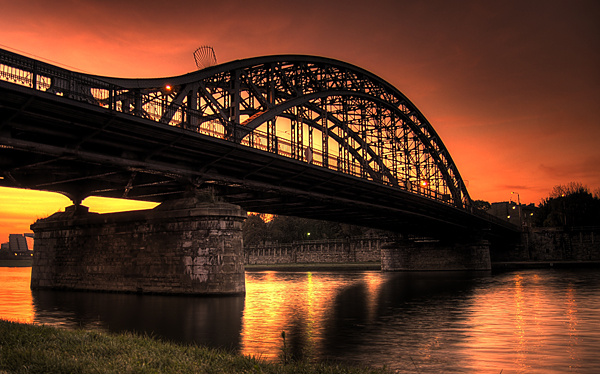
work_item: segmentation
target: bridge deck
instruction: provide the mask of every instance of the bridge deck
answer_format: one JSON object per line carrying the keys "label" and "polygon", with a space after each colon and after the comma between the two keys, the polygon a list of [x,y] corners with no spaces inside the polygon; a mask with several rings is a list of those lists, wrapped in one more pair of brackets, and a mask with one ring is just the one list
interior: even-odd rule
{"label": "bridge deck", "polygon": [[[518,232],[518,228],[488,215],[455,206],[437,198],[369,178],[364,178],[313,164],[302,158],[295,159],[276,153],[250,147],[238,142],[216,137],[188,129],[184,122],[176,126],[89,102],[83,99],[73,99],[59,93],[45,92],[0,79],[0,169],[2,186],[53,191],[62,193],[79,202],[88,195],[158,201],[185,196],[195,189],[211,186],[228,201],[241,205],[245,210],[343,222],[393,231],[427,235],[483,232],[497,236],[511,235]],[[252,123],[265,114],[258,110],[243,123]]]}

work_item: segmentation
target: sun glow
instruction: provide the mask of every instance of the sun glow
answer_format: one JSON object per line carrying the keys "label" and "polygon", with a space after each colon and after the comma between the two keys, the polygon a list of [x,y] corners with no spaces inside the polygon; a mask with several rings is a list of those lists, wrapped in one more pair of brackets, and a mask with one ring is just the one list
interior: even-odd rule
{"label": "sun glow", "polygon": [[[0,242],[4,242],[8,240],[8,235],[10,234],[31,232],[30,225],[39,219],[45,218],[59,211],[64,211],[65,207],[72,205],[72,203],[66,196],[56,193],[41,191],[0,187]],[[83,204],[89,207],[91,212],[103,213],[127,211],[132,210],[150,209],[158,205],[156,203],[132,200],[103,198],[99,197],[90,197],[84,200]]]}

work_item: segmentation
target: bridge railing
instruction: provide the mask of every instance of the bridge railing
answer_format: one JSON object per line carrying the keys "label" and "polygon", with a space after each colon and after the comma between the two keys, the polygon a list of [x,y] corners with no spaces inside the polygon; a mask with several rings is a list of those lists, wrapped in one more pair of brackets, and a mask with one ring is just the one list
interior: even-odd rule
{"label": "bridge railing", "polygon": [[[224,122],[216,116],[210,119],[195,110],[174,102],[172,98],[160,92],[160,88],[150,89],[133,89],[120,87],[94,76],[75,72],[0,49],[0,80],[78,101],[84,102],[111,110],[144,118],[157,122],[184,128],[208,136],[237,142],[243,145],[269,152],[364,179],[373,180],[376,176],[369,175],[365,166],[352,159],[345,159],[335,152],[324,152],[318,149],[310,148],[304,144],[292,144],[291,140],[276,136],[270,135],[256,129],[244,132],[243,126]],[[403,190],[427,197],[449,205],[455,205],[450,195],[433,187],[420,185],[417,181],[410,183],[404,182]],[[391,180],[377,179],[379,183],[392,186]],[[241,130],[244,135],[241,139],[236,139]],[[469,206],[469,201],[463,201],[464,208]]]}

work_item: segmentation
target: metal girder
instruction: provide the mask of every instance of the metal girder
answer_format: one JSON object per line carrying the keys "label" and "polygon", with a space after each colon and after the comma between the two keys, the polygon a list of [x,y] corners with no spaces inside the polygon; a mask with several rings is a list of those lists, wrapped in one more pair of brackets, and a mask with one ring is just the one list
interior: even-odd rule
{"label": "metal girder", "polygon": [[[199,109],[198,132],[203,132],[202,124],[216,117],[224,127],[216,136],[282,155],[281,146],[289,143],[292,158],[308,161],[303,152],[313,142],[306,139],[301,127],[309,126],[322,134],[320,144],[318,164],[392,185],[464,208],[470,208],[470,198],[456,167],[440,138],[416,107],[400,92],[381,79],[359,68],[338,61],[308,56],[272,56],[225,64],[211,68],[209,72],[191,74],[171,80],[183,79],[198,86],[197,102],[186,107],[206,108],[202,113]],[[174,92],[175,99],[168,104],[168,113],[176,113],[173,105],[184,105],[189,91],[184,84],[179,84],[186,93]],[[275,131],[277,122],[283,120],[295,130],[293,139]],[[279,148],[262,144],[275,136]],[[295,113],[314,114],[314,118],[303,118]],[[173,122],[163,113],[161,121]],[[329,144],[330,140],[339,145],[337,150]],[[273,123],[272,128],[263,129],[265,123]],[[185,118],[192,118],[195,113],[189,113]],[[333,98],[332,104],[327,104],[328,98]],[[400,136],[401,131],[409,136]],[[361,131],[359,121],[363,122]]]}
{"label": "metal girder", "polygon": [[[8,52],[0,50],[0,79],[39,91],[110,110],[112,114],[119,113],[144,118],[275,154],[308,163],[307,167],[319,167],[348,174],[442,202],[466,210],[471,210],[471,200],[457,168],[440,138],[421,112],[397,89],[372,73],[348,63],[322,57],[293,55],[267,56],[229,62],[177,77],[150,79],[124,79],[94,76],[73,72]],[[75,150],[85,143],[102,144],[101,135],[113,125],[113,118],[78,139]],[[178,138],[169,141],[149,153],[146,160],[158,156],[179,142]],[[27,108],[34,99],[32,95],[21,110]],[[7,121],[19,115],[17,110]]]}

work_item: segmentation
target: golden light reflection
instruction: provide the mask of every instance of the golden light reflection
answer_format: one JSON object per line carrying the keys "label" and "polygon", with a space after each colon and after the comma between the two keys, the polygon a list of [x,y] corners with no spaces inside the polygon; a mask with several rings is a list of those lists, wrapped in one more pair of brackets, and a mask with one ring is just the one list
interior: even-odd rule
{"label": "golden light reflection", "polygon": [[305,332],[307,339],[306,353],[309,357],[316,350],[315,345],[315,329],[317,321],[316,322],[315,308],[318,303],[318,295],[315,291],[315,285],[313,279],[313,275],[310,271],[307,274],[306,286],[307,284],[306,293],[306,319],[305,323],[306,327],[306,332]]}
{"label": "golden light reflection", "polygon": [[531,300],[533,307],[528,309],[529,319],[529,327],[532,332],[529,341],[530,351],[534,351],[536,352],[541,351],[543,339],[538,338],[544,335],[544,326],[541,325],[543,318],[541,312],[548,301],[546,299],[546,295],[540,292],[542,286],[540,277],[538,274],[534,274],[531,280],[531,283],[528,288],[533,292],[533,297]]}
{"label": "golden light reflection", "polygon": [[266,272],[258,274],[251,274],[257,277],[253,282],[246,282],[246,294],[241,336],[241,353],[266,359],[274,359],[278,356],[279,342],[281,338],[281,332],[286,330],[289,325],[290,316],[282,313],[281,307],[292,308],[297,307],[297,299],[286,297],[286,289],[289,285],[276,281],[276,272]]}
{"label": "golden light reflection", "polygon": [[29,288],[29,281],[31,274],[31,267],[4,267],[0,273],[0,301],[0,318],[7,320],[28,323],[33,323],[34,319],[34,311],[31,291]]}
{"label": "golden light reflection", "polygon": [[[584,360],[581,355],[576,289],[571,284],[562,286],[559,280],[554,280],[548,276],[541,277],[533,271],[514,274],[506,280],[506,284],[502,287],[494,290],[482,289],[475,293],[473,301],[474,309],[467,322],[471,326],[476,326],[465,345],[470,348],[464,351],[472,363],[472,367],[494,371],[525,373],[534,369],[538,372],[553,372],[557,366],[564,364],[563,358],[567,349],[572,362],[570,370],[580,368]],[[568,287],[565,295],[564,286]],[[568,347],[565,341],[568,336]]]}
{"label": "golden light reflection", "polygon": [[246,297],[242,325],[240,353],[269,360],[277,360],[282,348],[281,332],[285,330],[288,341],[295,335],[302,335],[302,354],[306,357],[314,357],[312,355],[322,351],[326,319],[334,312],[336,296],[349,284],[366,282],[368,291],[367,299],[368,307],[374,313],[371,305],[376,296],[381,281],[375,278],[378,274],[372,276],[366,275],[364,279],[345,281],[328,273],[306,273],[301,276],[296,273],[292,275],[281,272],[246,273]]}
{"label": "golden light reflection", "polygon": [[368,272],[364,274],[363,280],[365,284],[367,291],[367,322],[373,322],[377,315],[378,304],[378,299],[379,291],[383,283],[383,281],[380,273]]}
{"label": "golden light reflection", "polygon": [[523,279],[521,275],[517,274],[514,279],[514,333],[517,339],[515,363],[524,370],[525,366],[526,345],[527,343],[525,333],[524,306],[523,285],[522,283]]}
{"label": "golden light reflection", "polygon": [[573,364],[570,368],[576,367],[576,368],[580,367],[580,360],[578,356],[578,349],[576,349],[578,344],[579,336],[577,328],[578,323],[577,312],[577,305],[575,291],[571,282],[569,285],[565,297],[566,311],[569,341],[568,348],[569,356]]}

